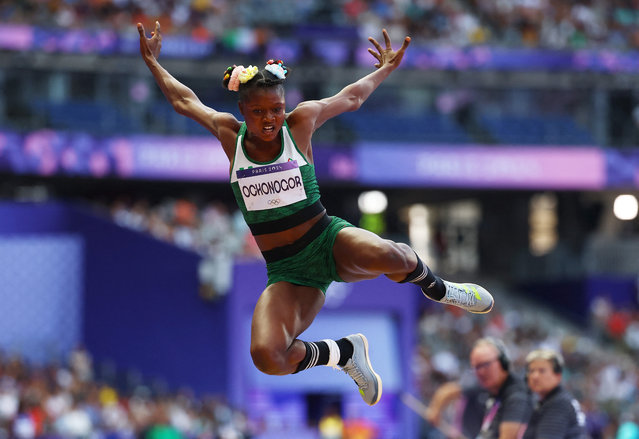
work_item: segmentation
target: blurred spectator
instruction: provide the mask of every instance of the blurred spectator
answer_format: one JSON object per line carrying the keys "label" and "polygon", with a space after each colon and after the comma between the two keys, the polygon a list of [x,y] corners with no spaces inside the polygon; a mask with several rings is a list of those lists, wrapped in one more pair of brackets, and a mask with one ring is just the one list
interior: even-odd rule
{"label": "blurred spectator", "polygon": [[344,422],[340,413],[339,407],[335,405],[329,405],[325,410],[325,412],[318,422],[318,428],[320,436],[320,439],[342,439],[344,432]]}
{"label": "blurred spectator", "polygon": [[587,439],[585,416],[581,409],[579,402],[562,385],[562,379],[564,364],[563,357],[557,352],[551,349],[537,349],[530,352],[526,357],[526,378],[529,387],[536,397],[535,409],[523,435],[523,439]]}
{"label": "blurred spectator", "polygon": [[639,425],[637,424],[635,415],[632,413],[625,413],[621,420],[621,424],[618,429],[616,434],[615,439],[639,439]]}

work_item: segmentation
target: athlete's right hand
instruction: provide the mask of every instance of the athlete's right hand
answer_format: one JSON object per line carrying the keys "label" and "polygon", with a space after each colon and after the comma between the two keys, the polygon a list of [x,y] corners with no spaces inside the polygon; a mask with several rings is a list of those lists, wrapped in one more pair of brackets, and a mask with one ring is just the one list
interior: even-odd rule
{"label": "athlete's right hand", "polygon": [[137,23],[137,26],[140,37],[140,50],[142,57],[146,59],[150,57],[157,59],[160,54],[162,37],[160,29],[160,25],[159,21],[156,21],[155,26],[155,30],[151,32],[151,38],[146,38],[145,30],[141,23]]}
{"label": "athlete's right hand", "polygon": [[385,43],[385,49],[372,37],[368,37],[370,41],[376,49],[369,48],[368,51],[378,62],[374,66],[379,69],[386,65],[390,66],[394,69],[398,67],[401,62],[405,52],[411,42],[411,38],[408,36],[405,37],[401,47],[396,51],[392,49],[391,41],[386,29],[383,29],[382,32]]}

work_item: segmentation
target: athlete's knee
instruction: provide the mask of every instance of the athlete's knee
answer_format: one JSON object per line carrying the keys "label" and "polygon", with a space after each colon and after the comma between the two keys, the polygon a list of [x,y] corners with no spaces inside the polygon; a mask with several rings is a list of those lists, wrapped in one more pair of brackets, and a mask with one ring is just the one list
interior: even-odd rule
{"label": "athlete's knee", "polygon": [[394,243],[398,246],[398,250],[401,254],[399,257],[401,265],[399,270],[407,270],[411,271],[416,268],[417,262],[417,256],[415,252],[408,244],[402,243]]}
{"label": "athlete's knee", "polygon": [[273,375],[279,375],[286,374],[287,363],[285,354],[276,349],[272,346],[264,345],[257,345],[253,344],[250,351],[253,362],[257,369],[266,374]]}
{"label": "athlete's knee", "polygon": [[403,243],[399,243],[389,240],[381,240],[373,246],[375,247],[365,255],[366,260],[365,264],[370,268],[379,270],[383,272],[390,271],[406,270],[410,271],[410,258],[413,253],[410,247]]}

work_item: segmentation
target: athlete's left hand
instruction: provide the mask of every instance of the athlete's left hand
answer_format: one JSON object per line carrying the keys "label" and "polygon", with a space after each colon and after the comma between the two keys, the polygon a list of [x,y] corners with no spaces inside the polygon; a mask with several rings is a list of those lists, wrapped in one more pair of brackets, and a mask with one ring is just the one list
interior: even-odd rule
{"label": "athlete's left hand", "polygon": [[369,41],[372,43],[376,50],[369,48],[368,52],[377,59],[378,63],[374,64],[376,68],[380,68],[386,65],[390,66],[394,69],[398,67],[411,40],[410,36],[406,36],[400,49],[395,52],[392,48],[391,41],[386,29],[382,30],[386,48],[382,48],[380,44],[372,37],[369,37]]}

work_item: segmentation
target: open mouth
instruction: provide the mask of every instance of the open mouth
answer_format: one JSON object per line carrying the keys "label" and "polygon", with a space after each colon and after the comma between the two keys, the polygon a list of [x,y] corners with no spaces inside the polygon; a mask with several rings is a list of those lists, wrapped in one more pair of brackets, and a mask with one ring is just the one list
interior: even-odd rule
{"label": "open mouth", "polygon": [[275,129],[274,125],[267,125],[263,127],[263,132],[268,133],[266,134],[273,133]]}

